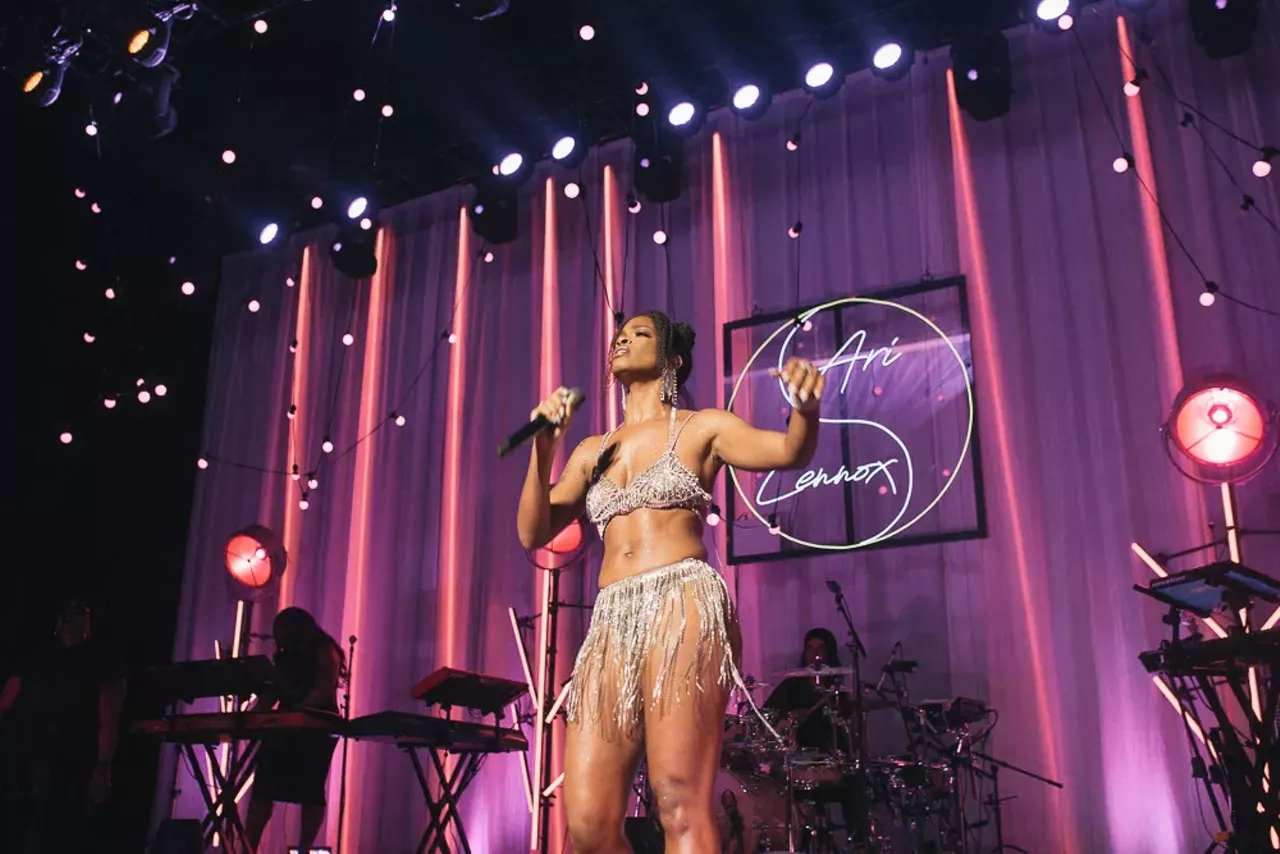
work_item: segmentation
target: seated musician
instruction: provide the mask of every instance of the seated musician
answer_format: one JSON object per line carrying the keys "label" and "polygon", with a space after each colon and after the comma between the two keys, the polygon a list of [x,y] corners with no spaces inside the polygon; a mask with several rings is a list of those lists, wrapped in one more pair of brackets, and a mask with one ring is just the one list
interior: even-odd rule
{"label": "seated musician", "polygon": [[[290,732],[271,735],[262,739],[245,829],[252,849],[256,852],[276,801],[301,805],[301,829],[297,849],[305,852],[311,849],[324,818],[326,801],[326,784],[336,739],[327,733],[318,730],[313,732]],[[344,664],[342,651],[336,640],[321,629],[311,614],[301,608],[291,607],[280,611],[273,623],[278,696],[262,696],[254,707],[257,711],[308,709],[337,713],[337,690]]]}
{"label": "seated musician", "polygon": [[121,662],[95,631],[93,616],[87,604],[72,599],[59,612],[55,635],[58,643],[40,651],[5,684],[0,694],[0,811],[1,850],[53,854],[85,850],[94,831],[94,819],[111,791],[111,767],[116,749],[120,716],[127,684]]}
{"label": "seated musician", "polygon": [[[775,709],[791,718],[795,726],[796,740],[798,748],[829,751],[838,746],[840,750],[847,753],[852,752],[846,738],[842,744],[838,742],[832,719],[826,712],[830,697],[820,689],[833,687],[831,678],[809,678],[792,676],[782,681],[771,693],[765,703],[765,707]],[[800,661],[800,667],[840,667],[836,638],[829,629],[812,628],[805,636]]]}

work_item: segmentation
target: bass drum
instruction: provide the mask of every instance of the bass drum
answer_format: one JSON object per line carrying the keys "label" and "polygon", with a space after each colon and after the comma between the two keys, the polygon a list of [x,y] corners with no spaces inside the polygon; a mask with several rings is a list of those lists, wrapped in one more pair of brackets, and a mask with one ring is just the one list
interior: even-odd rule
{"label": "bass drum", "polygon": [[[787,840],[787,801],[784,788],[780,783],[770,778],[743,771],[721,770],[717,775],[714,791],[715,812],[721,839],[720,854],[756,854],[760,852],[785,852],[790,850]],[[799,828],[794,811],[790,825],[794,833]]]}

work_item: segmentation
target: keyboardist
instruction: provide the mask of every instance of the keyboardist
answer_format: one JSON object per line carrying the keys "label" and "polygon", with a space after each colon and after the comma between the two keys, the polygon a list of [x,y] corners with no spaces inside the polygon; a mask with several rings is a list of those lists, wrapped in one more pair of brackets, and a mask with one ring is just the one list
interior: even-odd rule
{"label": "keyboardist", "polygon": [[[325,732],[302,732],[271,735],[262,740],[246,824],[246,831],[252,850],[256,852],[276,801],[301,805],[301,828],[298,850],[309,851],[317,836],[325,815],[326,783],[336,740]],[[281,611],[275,618],[272,631],[276,647],[274,658],[280,690],[277,697],[262,697],[254,707],[258,710],[308,708],[337,713],[337,689],[344,663],[342,651],[337,642],[318,625],[311,614],[300,608],[291,607]]]}

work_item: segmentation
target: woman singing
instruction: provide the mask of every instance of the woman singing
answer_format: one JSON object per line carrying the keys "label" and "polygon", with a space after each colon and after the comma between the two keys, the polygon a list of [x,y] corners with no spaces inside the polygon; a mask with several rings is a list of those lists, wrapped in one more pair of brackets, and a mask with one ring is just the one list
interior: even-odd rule
{"label": "woman singing", "polygon": [[786,385],[794,408],[786,433],[758,430],[723,409],[677,410],[678,389],[686,382],[692,367],[693,330],[656,311],[634,316],[619,330],[610,351],[609,370],[624,390],[624,423],[615,431],[583,440],[571,455],[557,484],[549,484],[554,453],[574,414],[565,389],[559,389],[530,415],[546,417],[558,426],[537,436],[518,511],[519,538],[526,548],[542,547],[585,510],[605,544],[597,598],[589,630],[578,655],[569,698],[564,788],[568,827],[576,854],[629,851],[622,832],[628,794],[643,750],[669,854],[720,852],[712,804],[724,711],[735,674],[739,642],[736,618],[723,579],[706,561],[701,513],[712,499],[708,489],[723,464],[754,472],[806,466],[815,449],[824,377],[805,360],[791,359],[776,376]]}

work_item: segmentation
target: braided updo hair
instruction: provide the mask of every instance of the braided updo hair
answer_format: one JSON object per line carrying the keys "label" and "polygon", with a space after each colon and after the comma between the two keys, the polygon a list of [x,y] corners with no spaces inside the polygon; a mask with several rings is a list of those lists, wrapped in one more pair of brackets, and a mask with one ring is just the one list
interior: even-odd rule
{"label": "braided updo hair", "polygon": [[681,388],[685,386],[692,370],[692,350],[697,335],[689,324],[682,322],[673,322],[669,316],[662,311],[652,310],[638,313],[631,318],[645,317],[651,320],[655,326],[657,346],[660,365],[664,365],[672,358],[678,356],[681,360],[677,373],[677,380]]}

